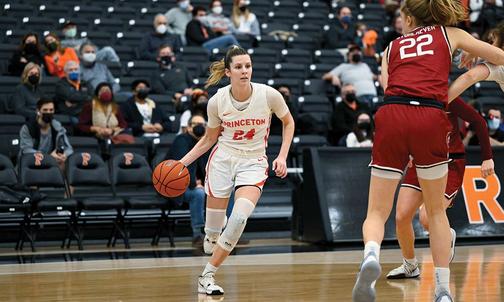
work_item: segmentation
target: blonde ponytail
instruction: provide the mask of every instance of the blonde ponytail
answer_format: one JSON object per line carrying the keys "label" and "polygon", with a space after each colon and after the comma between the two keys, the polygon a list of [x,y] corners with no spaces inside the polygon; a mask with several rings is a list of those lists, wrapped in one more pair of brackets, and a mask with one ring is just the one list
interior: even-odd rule
{"label": "blonde ponytail", "polygon": [[467,12],[465,7],[461,4],[460,0],[405,0],[402,5],[401,10],[407,15],[414,17],[416,21],[416,25],[443,25],[441,26],[453,25],[459,22],[467,19]]}
{"label": "blonde ponytail", "polygon": [[212,63],[209,68],[210,74],[205,84],[205,89],[206,89],[211,86],[217,85],[220,81],[225,75],[225,63],[224,58],[220,60]]}

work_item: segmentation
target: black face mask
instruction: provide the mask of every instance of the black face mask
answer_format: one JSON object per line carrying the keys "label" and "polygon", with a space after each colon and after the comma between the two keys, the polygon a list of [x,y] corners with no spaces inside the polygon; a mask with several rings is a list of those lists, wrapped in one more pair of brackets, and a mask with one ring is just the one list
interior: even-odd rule
{"label": "black face mask", "polygon": [[357,126],[360,130],[369,131],[371,126],[372,125],[368,122],[361,122],[363,123],[358,123]]}
{"label": "black face mask", "polygon": [[247,10],[248,6],[246,5],[240,7],[239,8],[241,12],[245,12]]}
{"label": "black face mask", "polygon": [[30,75],[28,78],[28,82],[32,85],[34,86],[38,84],[39,83],[39,79],[40,79],[38,75]]}
{"label": "black face mask", "polygon": [[193,133],[196,138],[202,138],[200,137],[204,136],[206,130],[204,126],[202,125],[197,125],[192,128]]}
{"label": "black face mask", "polygon": [[32,54],[37,53],[38,51],[37,45],[33,43],[27,43],[29,44],[25,44],[24,49],[25,53]]}
{"label": "black face mask", "polygon": [[354,63],[358,63],[360,62],[362,58],[360,54],[353,54],[352,56],[352,60]]}
{"label": "black face mask", "polygon": [[353,93],[348,93],[345,98],[347,102],[351,102],[350,103],[357,101],[357,98],[355,94]]}
{"label": "black face mask", "polygon": [[162,65],[167,66],[171,66],[172,62],[172,56],[164,56],[160,58],[160,61]]}
{"label": "black face mask", "polygon": [[41,118],[43,122],[47,124],[51,123],[52,119],[53,121],[54,115],[53,113],[42,113]]}
{"label": "black face mask", "polygon": [[56,51],[58,48],[58,43],[56,42],[52,42],[46,45],[46,46],[49,51],[52,52]]}
{"label": "black face mask", "polygon": [[143,88],[145,89],[141,89],[137,91],[137,94],[136,92],[138,98],[143,100],[146,99],[149,93],[149,89],[147,88]]}

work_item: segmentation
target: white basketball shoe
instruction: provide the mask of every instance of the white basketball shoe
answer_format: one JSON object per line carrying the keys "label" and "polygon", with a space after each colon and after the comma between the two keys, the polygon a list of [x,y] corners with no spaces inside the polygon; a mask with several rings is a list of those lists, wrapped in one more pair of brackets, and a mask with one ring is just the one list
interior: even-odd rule
{"label": "white basketball shoe", "polygon": [[225,291],[221,288],[223,287],[218,286],[215,282],[214,274],[210,272],[208,273],[207,273],[203,276],[199,276],[198,281],[198,293],[202,294],[211,295],[223,295]]}
{"label": "white basketball shoe", "polygon": [[451,250],[450,259],[450,263],[452,262],[455,256],[455,249],[456,235],[456,231],[452,228],[450,228],[451,236]]}
{"label": "white basketball shoe", "polygon": [[418,264],[414,265],[412,265],[403,260],[403,264],[400,266],[390,271],[387,275],[387,279],[401,279],[412,278],[416,278],[421,275],[420,274],[420,270],[418,266]]}
{"label": "white basketball shoe", "polygon": [[381,267],[374,252],[370,252],[366,258],[364,259],[358,274],[357,280],[352,293],[352,298],[354,302],[374,302],[376,298],[376,294],[374,286],[376,281],[379,277],[381,273]]}

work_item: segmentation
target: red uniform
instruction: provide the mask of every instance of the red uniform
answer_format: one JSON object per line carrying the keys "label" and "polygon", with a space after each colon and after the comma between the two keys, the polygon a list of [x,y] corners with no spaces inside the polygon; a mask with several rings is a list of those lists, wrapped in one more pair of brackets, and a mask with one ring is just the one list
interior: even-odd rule
{"label": "red uniform", "polygon": [[[406,100],[409,104],[396,104],[392,103],[381,107],[375,116],[376,132],[372,155],[371,167],[402,173],[408,162],[410,154],[417,168],[428,168],[448,162],[448,140],[451,126],[445,111],[440,109],[447,103],[448,79],[451,66],[451,48],[448,41],[445,28],[440,26],[428,26],[418,28],[410,33],[394,40],[389,45],[387,54],[389,75],[387,88],[385,92],[385,104],[394,97]],[[438,108],[429,107],[424,105],[427,101],[435,104]]]}
{"label": "red uniform", "polygon": [[[465,161],[464,157],[465,151],[465,147],[460,136],[459,123],[459,118],[473,125],[481,145],[482,160],[487,160],[492,158],[492,150],[489,141],[489,136],[485,121],[474,109],[469,106],[459,97],[448,105],[448,115],[453,128],[450,137],[449,147],[450,157],[454,160],[449,163],[449,168],[447,184],[445,192],[445,197],[450,200],[455,196],[462,184],[465,170]],[[408,187],[421,191],[416,173],[416,169],[409,168],[404,178],[401,186]]]}

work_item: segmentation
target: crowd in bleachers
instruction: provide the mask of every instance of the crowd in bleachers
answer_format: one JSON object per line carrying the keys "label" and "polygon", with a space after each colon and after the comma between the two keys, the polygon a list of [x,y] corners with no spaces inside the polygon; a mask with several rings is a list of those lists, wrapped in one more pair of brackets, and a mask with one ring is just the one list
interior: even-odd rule
{"label": "crowd in bleachers", "polygon": [[[383,95],[380,83],[380,55],[389,42],[401,35],[402,21],[397,10],[401,1],[381,0],[310,1],[292,0],[190,0],[152,0],[146,1],[112,0],[97,1],[85,0],[18,0],[4,3],[1,9],[0,26],[0,138],[2,145],[0,152],[16,163],[30,131],[20,128],[26,122],[33,127],[37,112],[54,117],[66,132],[68,145],[62,152],[52,154],[58,162],[65,161],[69,150],[95,150],[107,159],[119,150],[138,153],[157,163],[163,158],[177,134],[186,133],[192,115],[205,116],[206,103],[218,88],[227,84],[225,79],[218,87],[203,89],[210,63],[221,58],[229,45],[237,44],[247,49],[254,63],[253,81],[274,86],[282,93],[296,121],[296,146],[327,145],[358,147],[373,146],[373,114]],[[485,40],[488,29],[504,18],[502,0],[465,1],[470,13],[468,21],[460,25]],[[463,98],[480,100],[483,113],[492,108],[491,117],[499,116],[502,108],[502,92],[496,83],[480,82],[464,93]],[[40,99],[54,101],[54,112],[41,112]],[[272,142],[282,133],[277,120],[272,120]],[[464,71],[454,68],[452,80]],[[502,123],[494,131],[504,132]],[[291,158],[291,163],[300,162]]]}

